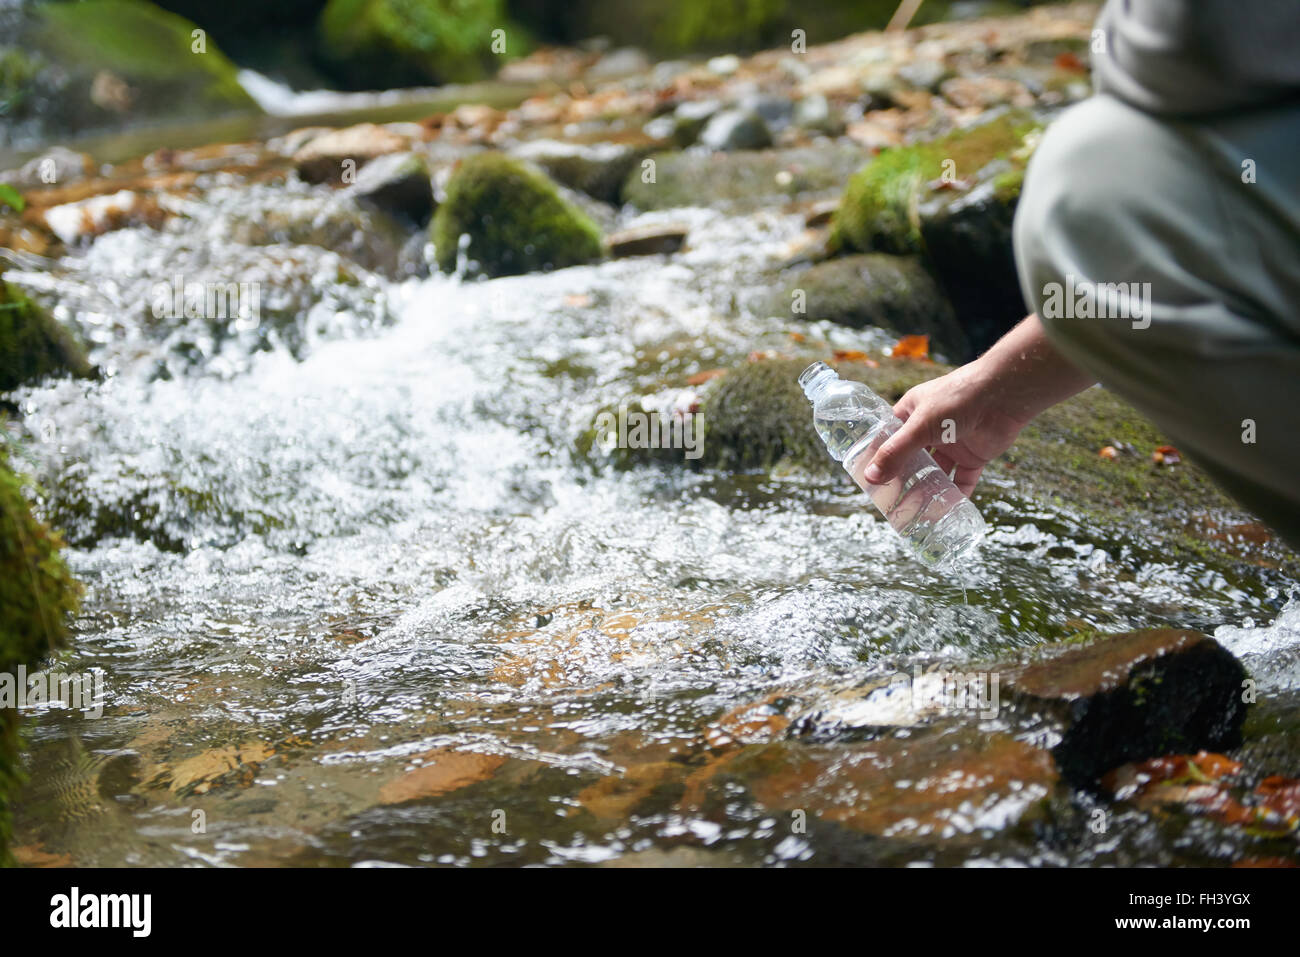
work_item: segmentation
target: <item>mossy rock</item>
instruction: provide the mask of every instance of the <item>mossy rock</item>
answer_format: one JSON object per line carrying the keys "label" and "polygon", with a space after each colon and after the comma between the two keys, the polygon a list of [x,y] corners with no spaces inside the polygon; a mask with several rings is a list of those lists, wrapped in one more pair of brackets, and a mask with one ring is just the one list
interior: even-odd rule
{"label": "mossy rock", "polygon": [[318,54],[322,66],[341,83],[356,89],[385,89],[393,87],[478,80],[490,74],[500,61],[492,50],[494,30],[504,29],[505,53],[515,56],[524,52],[524,32],[508,22],[504,0],[329,0],[318,21]]}
{"label": "mossy rock", "polygon": [[1025,167],[1042,125],[1025,113],[1009,112],[990,121],[930,142],[884,150],[851,178],[833,218],[829,247],[842,251],[924,255],[945,288],[975,353],[986,348],[1027,313],[1016,274],[1012,242],[1012,223]]}
{"label": "mossy rock", "polygon": [[55,321],[47,312],[25,297],[14,287],[0,279],[0,393],[12,391],[22,385],[35,382],[48,376],[66,373],[82,377],[89,377],[94,372],[84,352],[72,335]]}
{"label": "mossy rock", "polygon": [[633,169],[623,182],[621,199],[641,210],[657,210],[701,205],[741,213],[799,200],[830,199],[840,193],[849,177],[861,166],[862,152],[858,147],[839,144],[823,147],[726,152],[672,151],[658,153],[647,158],[653,161],[653,183],[642,163]]}
{"label": "mossy rock", "polygon": [[[80,588],[61,557],[62,539],[34,516],[23,488],[23,480],[10,469],[8,452],[0,446],[0,672],[12,672],[20,665],[34,667],[67,641],[69,619],[79,606]],[[22,782],[19,760],[21,741],[19,716],[15,708],[0,708],[0,865],[11,863],[8,848],[10,832],[10,799]]]}
{"label": "mossy rock", "polygon": [[935,351],[955,359],[965,358],[970,346],[942,289],[918,257],[905,257],[882,254],[861,254],[838,258],[813,266],[795,275],[769,303],[770,315],[788,315],[801,304],[804,310],[801,317],[810,320],[829,320],[852,328],[875,327],[900,335],[927,334]]}
{"label": "mossy rock", "polygon": [[[1173,467],[1154,464],[1151,452],[1169,441],[1151,423],[1113,394],[1097,386],[1047,410],[1027,426],[1013,446],[990,465],[975,494],[977,505],[997,498],[1017,503],[1015,510],[1049,511],[1061,517],[1065,534],[1104,546],[1119,540],[1167,561],[1171,553],[1186,561],[1201,561],[1233,578],[1270,568],[1284,575],[1300,574],[1300,558],[1275,539],[1258,542],[1206,533],[1205,517],[1225,526],[1252,520],[1194,464],[1186,461]],[[841,466],[830,457],[812,426],[810,406],[796,380],[811,358],[785,358],[743,363],[705,385],[699,402],[704,421],[702,456],[688,463],[680,450],[621,450],[616,460],[621,465],[666,461],[698,467],[743,470],[799,471],[825,480],[848,482]],[[912,360],[883,359],[874,367],[861,362],[831,363],[843,377],[862,381],[892,404],[914,385],[951,370],[943,364]],[[1100,456],[1101,448],[1118,443],[1130,449],[1113,458]]]}
{"label": "mossy rock", "polygon": [[76,3],[45,3],[31,6],[17,18],[10,49],[0,53],[4,65],[1,97],[10,104],[11,136],[50,139],[97,129],[119,129],[127,122],[149,122],[261,112],[237,80],[237,67],[207,38],[204,52],[195,52],[194,23],[140,0],[86,0]]}
{"label": "mossy rock", "polygon": [[600,258],[602,250],[600,229],[581,210],[561,197],[554,184],[541,173],[503,154],[489,151],[464,160],[449,180],[445,199],[432,220],[432,235],[440,268],[450,272],[457,265],[459,237],[469,235],[468,257],[488,276],[502,276],[577,265]]}

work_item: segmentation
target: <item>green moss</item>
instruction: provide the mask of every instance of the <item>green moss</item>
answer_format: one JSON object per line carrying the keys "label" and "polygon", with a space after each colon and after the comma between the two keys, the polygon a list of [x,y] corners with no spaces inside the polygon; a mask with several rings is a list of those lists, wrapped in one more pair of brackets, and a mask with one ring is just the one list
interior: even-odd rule
{"label": "green moss", "polygon": [[41,61],[25,51],[17,48],[11,48],[0,51],[0,118],[19,112],[32,91],[32,85],[42,69]]}
{"label": "green moss", "polygon": [[958,179],[973,180],[994,161],[1002,160],[1010,169],[996,175],[995,194],[1012,202],[1019,193],[1019,178],[1029,157],[1022,148],[1028,136],[1040,127],[1021,113],[1009,113],[982,125],[957,132],[931,142],[884,150],[850,179],[833,220],[831,243],[836,248],[866,252],[921,253],[926,251],[921,224],[921,205],[939,192],[929,185],[941,181],[949,171]]}
{"label": "green moss", "polygon": [[[23,480],[10,469],[7,451],[0,447],[0,671],[12,672],[18,665],[33,666],[66,642],[69,617],[77,610],[81,589],[71,575],[60,554],[62,539],[34,516],[23,490]],[[21,783],[19,752],[21,745],[19,716],[14,708],[0,709],[0,865],[10,863],[8,851],[9,827],[9,797]]]}
{"label": "green moss", "polygon": [[599,258],[602,252],[600,231],[585,214],[561,197],[554,186],[544,175],[500,153],[490,152],[472,156],[462,163],[448,183],[446,201],[439,207],[431,226],[440,268],[450,271],[456,267],[459,236],[469,235],[468,254],[488,276],[502,276],[580,264]]}
{"label": "green moss", "polygon": [[332,70],[351,85],[375,89],[410,84],[474,80],[485,76],[498,60],[492,49],[494,30],[504,29],[505,52],[512,56],[524,52],[524,32],[508,23],[503,0],[330,0],[319,18],[318,27],[321,55]]}
{"label": "green moss", "polygon": [[83,351],[70,334],[44,311],[0,278],[0,394],[52,374],[69,373],[79,376],[88,376],[93,373]]}

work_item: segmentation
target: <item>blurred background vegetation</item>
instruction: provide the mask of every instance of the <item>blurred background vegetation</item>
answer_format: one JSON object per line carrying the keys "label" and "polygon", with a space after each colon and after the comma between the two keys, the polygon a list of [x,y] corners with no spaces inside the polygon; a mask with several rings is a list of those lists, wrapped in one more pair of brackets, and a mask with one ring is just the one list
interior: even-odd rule
{"label": "blurred background vegetation", "polygon": [[[790,43],[793,30],[804,30],[808,44],[823,43],[857,31],[882,27],[897,8],[896,0],[417,0],[156,0],[0,0],[0,145],[39,141],[132,123],[255,112],[259,109],[237,80],[237,69],[245,66],[295,89],[373,90],[478,81],[492,76],[504,62],[547,45],[636,47],[655,57],[692,57],[724,52],[743,53]],[[914,22],[1009,12],[1033,2],[925,0]],[[194,29],[203,29],[204,56],[195,56]]]}

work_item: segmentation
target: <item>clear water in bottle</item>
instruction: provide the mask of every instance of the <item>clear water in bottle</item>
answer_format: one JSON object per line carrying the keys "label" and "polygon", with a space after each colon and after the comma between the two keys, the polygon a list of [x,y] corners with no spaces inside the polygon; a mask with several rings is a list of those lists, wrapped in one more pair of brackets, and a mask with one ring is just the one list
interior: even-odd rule
{"label": "clear water in bottle", "polygon": [[818,362],[808,367],[798,379],[813,406],[814,424],[828,450],[869,497],[896,532],[906,540],[924,564],[944,568],[952,566],[976,546],[986,533],[986,526],[976,507],[965,497],[924,448],[907,458],[897,478],[878,486],[865,481],[864,473],[879,446],[902,425],[889,404],[861,383],[842,379],[826,363]]}

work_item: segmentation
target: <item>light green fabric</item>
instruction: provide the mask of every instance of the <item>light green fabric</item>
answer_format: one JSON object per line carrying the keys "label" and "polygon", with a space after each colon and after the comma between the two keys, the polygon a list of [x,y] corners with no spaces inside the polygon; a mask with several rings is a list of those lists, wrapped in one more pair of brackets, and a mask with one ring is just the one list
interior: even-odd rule
{"label": "light green fabric", "polygon": [[[1300,182],[1293,176],[1295,144],[1300,143],[1300,107],[1274,107],[1198,121],[1161,119],[1110,96],[1098,95],[1064,113],[1047,132],[1029,165],[1014,228],[1016,255],[1024,295],[1042,317],[1049,337],[1061,352],[1156,422],[1182,450],[1196,458],[1230,493],[1300,548]],[[1087,283],[1150,283],[1147,318],[1046,316],[1052,283],[1078,288]]]}

